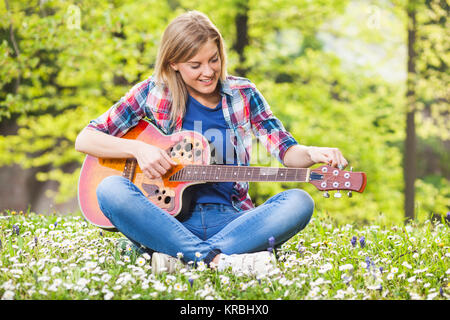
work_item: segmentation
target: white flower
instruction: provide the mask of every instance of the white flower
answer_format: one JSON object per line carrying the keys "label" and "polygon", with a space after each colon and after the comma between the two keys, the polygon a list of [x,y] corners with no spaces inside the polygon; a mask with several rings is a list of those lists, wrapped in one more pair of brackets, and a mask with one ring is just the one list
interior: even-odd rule
{"label": "white flower", "polygon": [[394,273],[390,273],[387,275],[387,279],[389,280],[391,280],[395,277]]}
{"label": "white flower", "polygon": [[110,299],[114,296],[113,292],[109,291],[108,290],[104,296],[104,299],[107,300],[112,300]]}
{"label": "white flower", "polygon": [[174,286],[174,290],[179,291],[185,291],[187,289],[187,285],[186,284],[182,285],[181,283],[176,283]]}
{"label": "white flower", "polygon": [[195,252],[195,256],[198,258],[202,257],[201,256],[201,253],[199,252]]}
{"label": "white flower", "polygon": [[226,276],[221,275],[220,278],[222,284],[224,285],[229,283],[229,278]]}
{"label": "white flower", "polygon": [[105,274],[101,277],[101,281],[106,282],[107,282],[112,278],[111,275],[107,274]]}
{"label": "white flower", "polygon": [[402,266],[403,266],[409,269],[412,269],[412,266],[406,261],[405,260],[402,264]]}
{"label": "white flower", "polygon": [[427,299],[428,300],[433,300],[435,297],[439,295],[439,292],[436,292],[428,294]]}
{"label": "white flower", "polygon": [[5,291],[1,299],[2,300],[12,300],[14,299],[14,295],[15,295],[14,291],[8,290],[6,291]]}
{"label": "white flower", "polygon": [[268,293],[270,292],[270,288],[266,287],[263,289],[263,292],[267,294]]}
{"label": "white flower", "polygon": [[97,265],[98,264],[94,261],[87,261],[85,264],[85,268],[88,269],[94,269]]}
{"label": "white flower", "polygon": [[90,281],[89,279],[81,278],[77,281],[76,285],[77,283],[77,285],[82,287],[86,286],[86,283],[87,285]]}
{"label": "white flower", "polygon": [[151,259],[150,255],[147,253],[143,253],[142,256],[144,259],[149,260]]}
{"label": "white flower", "polygon": [[351,270],[355,269],[354,268],[352,264],[344,264],[346,265],[339,266],[339,271]]}
{"label": "white flower", "polygon": [[[184,258],[182,257],[184,256],[182,252],[178,252],[176,255],[178,259]],[[197,252],[196,255],[197,257]]]}
{"label": "white flower", "polygon": [[145,258],[141,257],[140,257],[136,259],[136,264],[138,264],[140,266],[144,265],[146,262]]}
{"label": "white flower", "polygon": [[333,268],[333,265],[330,263],[326,263],[326,264],[320,267],[318,272],[322,274],[325,273]]}
{"label": "white flower", "polygon": [[202,271],[206,270],[206,264],[202,261],[201,261],[197,263],[197,269],[198,271]]}
{"label": "white flower", "polygon": [[391,273],[395,273],[394,274],[398,272],[398,268],[394,267],[392,268],[391,269]]}

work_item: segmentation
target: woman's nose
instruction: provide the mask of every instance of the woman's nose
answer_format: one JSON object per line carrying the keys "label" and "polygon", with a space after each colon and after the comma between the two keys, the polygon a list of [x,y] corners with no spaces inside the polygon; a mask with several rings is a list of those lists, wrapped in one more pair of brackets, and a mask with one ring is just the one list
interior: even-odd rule
{"label": "woman's nose", "polygon": [[202,72],[204,76],[210,77],[214,74],[214,70],[209,64],[207,65],[203,68]]}

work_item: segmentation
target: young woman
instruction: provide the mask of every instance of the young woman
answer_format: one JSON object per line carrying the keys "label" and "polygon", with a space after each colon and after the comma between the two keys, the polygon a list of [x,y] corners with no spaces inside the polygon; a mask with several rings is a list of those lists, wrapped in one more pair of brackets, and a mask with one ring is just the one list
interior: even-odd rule
{"label": "young woman", "polygon": [[[190,11],[175,18],[168,26],[163,35],[153,75],[132,88],[130,92],[97,119],[91,121],[77,138],[75,147],[78,151],[98,157],[109,158],[135,158],[143,172],[152,179],[158,179],[176,164],[163,149],[139,141],[119,138],[146,116],[162,131],[167,134],[182,130],[197,130],[212,140],[215,150],[215,162],[227,165],[250,165],[251,131],[274,157],[287,167],[308,167],[316,163],[325,163],[343,168],[348,164],[338,149],[301,146],[272,113],[264,97],[248,79],[229,76],[226,71],[226,56],[223,40],[219,31],[205,15],[196,11]],[[207,264],[222,270],[231,267],[233,271],[252,274],[268,272],[272,265],[272,255],[266,250],[269,245],[268,239],[274,239],[270,246],[279,246],[307,226],[314,209],[314,202],[307,193],[299,189],[287,190],[273,196],[263,204],[255,208],[248,194],[248,183],[242,182],[229,183],[225,182],[192,186],[188,189],[193,195],[189,216],[183,221],[178,220],[148,200],[134,184],[123,177],[113,176],[103,180],[98,187],[97,194],[99,205],[105,215],[115,227],[134,243],[152,251],[152,271],[173,270],[176,256],[181,254],[184,262],[203,260]]]}

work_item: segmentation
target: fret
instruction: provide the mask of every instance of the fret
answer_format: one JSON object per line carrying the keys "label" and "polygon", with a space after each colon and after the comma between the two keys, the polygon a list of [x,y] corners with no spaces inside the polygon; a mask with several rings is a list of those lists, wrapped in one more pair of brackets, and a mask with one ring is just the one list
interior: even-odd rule
{"label": "fret", "polygon": [[280,181],[304,182],[306,181],[308,169],[300,168],[289,168],[267,167],[231,166],[225,165],[187,165],[169,178],[173,181],[207,181],[211,182],[218,181],[222,182],[241,181],[260,181],[264,182],[275,181],[273,182]]}

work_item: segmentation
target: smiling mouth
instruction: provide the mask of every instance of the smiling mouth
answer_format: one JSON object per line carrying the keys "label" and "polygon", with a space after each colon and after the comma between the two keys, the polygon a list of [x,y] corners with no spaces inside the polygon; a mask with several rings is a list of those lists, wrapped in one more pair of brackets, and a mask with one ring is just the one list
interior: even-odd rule
{"label": "smiling mouth", "polygon": [[209,84],[213,82],[214,78],[210,78],[208,79],[204,79],[198,80],[201,82],[205,84]]}

